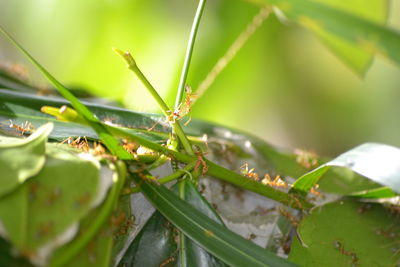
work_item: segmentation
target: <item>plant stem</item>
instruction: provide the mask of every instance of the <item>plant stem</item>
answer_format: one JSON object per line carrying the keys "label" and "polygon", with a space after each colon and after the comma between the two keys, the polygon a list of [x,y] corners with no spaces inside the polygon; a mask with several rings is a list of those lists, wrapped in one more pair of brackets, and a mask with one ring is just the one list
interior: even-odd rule
{"label": "plant stem", "polygon": [[182,102],[185,89],[186,81],[190,64],[191,59],[193,51],[195,40],[197,33],[200,21],[204,8],[206,1],[207,0],[200,0],[199,3],[194,20],[193,22],[191,31],[186,52],[186,54],[178,88],[175,105],[175,109],[177,109],[181,103]]}
{"label": "plant stem", "polygon": [[[185,235],[185,234],[181,231],[178,232],[180,242],[179,245],[180,254],[179,252],[180,258],[180,264],[182,267],[186,267],[187,265],[187,260],[186,241],[187,239]],[[185,201],[185,186],[186,180],[182,180],[179,184],[179,196],[181,199]]]}
{"label": "plant stem", "polygon": [[[159,106],[162,112],[168,120],[171,115],[173,111],[170,110],[168,106],[142,72],[137,65],[131,54],[127,51],[125,52],[116,48],[112,48],[126,63],[128,68],[135,73],[135,74],[143,84],[155,100]],[[172,121],[171,125],[175,134],[176,134],[181,142],[183,147],[188,154],[193,155],[194,153],[192,147],[181,126],[177,120]]]}
{"label": "plant stem", "polygon": [[[157,180],[158,183],[160,184],[164,184],[172,181],[178,179],[188,172],[192,170],[195,166],[196,165],[196,161],[195,161],[186,165],[184,168],[180,169],[173,173],[169,175]],[[135,193],[137,193],[141,191],[140,187],[136,186],[136,187],[129,188],[125,190],[126,189],[124,189],[122,194],[125,195]]]}

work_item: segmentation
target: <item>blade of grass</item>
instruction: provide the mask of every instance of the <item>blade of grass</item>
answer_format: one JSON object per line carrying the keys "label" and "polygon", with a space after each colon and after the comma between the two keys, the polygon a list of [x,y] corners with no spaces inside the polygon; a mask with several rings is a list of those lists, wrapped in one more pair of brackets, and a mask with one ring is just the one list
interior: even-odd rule
{"label": "blade of grass", "polygon": [[227,263],[233,266],[296,266],[296,265],[276,256],[272,253],[241,237],[217,223],[195,209],[163,186],[156,186],[141,180],[137,177],[133,175],[133,179],[141,186],[143,192],[150,202],[169,220],[190,238],[199,244],[210,253]]}
{"label": "blade of grass", "polygon": [[84,105],[63,85],[55,78],[26,50],[8,33],[0,26],[0,32],[9,39],[11,43],[21,51],[42,73],[55,87],[64,98],[68,100],[71,104],[88,122],[93,129],[97,132],[101,139],[107,147],[111,152],[112,154],[116,155],[121,159],[134,159],[131,155],[123,149],[118,140],[117,140],[109,133],[107,131],[98,118]]}

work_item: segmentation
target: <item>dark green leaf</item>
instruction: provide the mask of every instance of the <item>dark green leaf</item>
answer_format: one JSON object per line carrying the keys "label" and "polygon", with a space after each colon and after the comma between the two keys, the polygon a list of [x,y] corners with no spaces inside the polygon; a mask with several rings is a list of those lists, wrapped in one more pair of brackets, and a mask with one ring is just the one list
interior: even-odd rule
{"label": "dark green leaf", "polygon": [[[189,238],[184,235],[181,237],[181,241],[178,258],[179,258],[179,264],[183,266],[205,266],[203,267],[211,266],[215,267],[222,266],[226,266],[223,262],[217,259]],[[179,195],[183,195],[183,199],[199,211],[214,221],[223,226],[223,222],[219,216],[216,212],[210,205],[201,195],[198,191],[196,187],[191,181],[187,180],[182,180],[177,184],[175,192]],[[184,244],[182,247],[182,242]]]}
{"label": "dark green leaf", "polygon": [[190,205],[180,199],[163,186],[156,186],[142,181],[138,178],[134,177],[137,183],[141,185],[142,191],[149,200],[160,212],[186,235],[199,244],[210,253],[224,261],[226,263],[235,266],[292,266],[292,264],[280,258],[247,240],[235,234],[191,207]]}

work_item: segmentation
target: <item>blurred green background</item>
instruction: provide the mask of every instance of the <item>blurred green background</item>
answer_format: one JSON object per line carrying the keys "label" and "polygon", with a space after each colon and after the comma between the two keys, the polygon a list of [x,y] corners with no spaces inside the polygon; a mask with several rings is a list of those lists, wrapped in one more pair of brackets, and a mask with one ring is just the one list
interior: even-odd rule
{"label": "blurred green background", "polygon": [[[361,143],[370,141],[379,142],[400,146],[400,126],[398,114],[400,114],[400,68],[384,58],[377,57],[363,80],[356,75],[339,60],[310,32],[294,24],[281,24],[273,14],[264,23],[194,107],[192,116],[250,132],[277,146],[292,149],[296,147],[315,150],[319,154],[333,156]],[[130,50],[141,68],[169,104],[173,105],[187,40],[197,4],[194,0],[39,0],[0,0],[0,24],[12,34],[53,74],[67,85],[86,88],[93,93],[116,100],[128,108],[139,111],[158,111],[154,103],[140,84],[112,51],[112,47]],[[230,45],[244,29],[258,11],[258,7],[241,0],[208,0],[201,24],[187,84],[195,89]],[[0,61],[17,62],[29,65],[32,82],[42,85],[46,82],[5,39],[0,39]],[[391,1],[389,25],[400,30],[400,1]]]}

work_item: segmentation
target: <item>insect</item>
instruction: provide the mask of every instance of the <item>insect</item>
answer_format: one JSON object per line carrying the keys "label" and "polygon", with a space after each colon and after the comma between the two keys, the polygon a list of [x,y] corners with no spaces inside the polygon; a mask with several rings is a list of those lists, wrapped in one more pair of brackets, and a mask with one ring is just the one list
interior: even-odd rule
{"label": "insect", "polygon": [[159,265],[159,267],[164,267],[169,264],[175,261],[176,260],[174,256],[172,256],[168,258]]}
{"label": "insect", "polygon": [[131,154],[135,154],[135,153],[139,146],[137,143],[130,142],[126,139],[122,139],[122,145],[125,150],[129,153]]}
{"label": "insect", "polygon": [[51,191],[47,198],[47,201],[49,205],[53,205],[57,199],[59,199],[61,195],[61,189],[58,187],[54,187]]}
{"label": "insect", "polygon": [[345,250],[343,244],[341,242],[337,241],[336,241],[333,243],[335,248],[338,249],[341,254],[348,256],[350,256],[352,260],[352,267],[358,266],[358,258],[356,254],[356,253]]}
{"label": "insect", "polygon": [[76,148],[85,152],[89,152],[90,147],[86,137],[78,137],[74,140],[72,137],[68,137],[68,138],[62,141],[61,144],[65,144],[66,143],[72,147]]}
{"label": "insect", "polygon": [[15,129],[20,132],[21,135],[24,135],[26,133],[31,133],[35,131],[35,129],[31,123],[27,121],[26,121],[20,125],[13,123],[12,120],[10,120],[9,127]]}
{"label": "insect", "polygon": [[54,229],[54,223],[50,221],[51,222],[42,223],[40,224],[36,233],[36,237],[37,239],[41,239],[44,238],[52,233]]}
{"label": "insect", "polygon": [[296,149],[295,148],[294,153],[297,157],[296,158],[296,162],[300,165],[307,169],[309,169],[318,165],[317,155],[316,153],[312,151],[308,151],[300,149]]}
{"label": "insect", "polygon": [[252,179],[257,181],[259,180],[259,176],[258,174],[254,172],[255,168],[249,169],[248,164],[247,162],[240,167],[240,170],[241,174]]}
{"label": "insect", "polygon": [[207,173],[208,172],[208,168],[207,164],[204,159],[203,153],[199,151],[195,152],[197,159],[196,164],[194,168],[195,172],[197,170],[202,166],[202,173],[203,175]]}
{"label": "insect", "polygon": [[279,175],[277,175],[272,181],[272,179],[269,174],[266,174],[263,179],[262,182],[265,186],[266,185],[283,188],[288,188],[289,185],[284,181],[281,179]]}
{"label": "insect", "polygon": [[281,207],[280,208],[279,206],[278,211],[280,214],[288,219],[289,219],[289,220],[293,226],[293,227],[297,227],[299,225],[299,221],[295,216],[285,209]]}
{"label": "insect", "polygon": [[318,191],[316,190],[319,188],[319,184],[315,184],[315,186],[314,186],[310,189],[310,193],[317,197],[321,196],[321,193]]}

